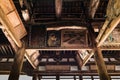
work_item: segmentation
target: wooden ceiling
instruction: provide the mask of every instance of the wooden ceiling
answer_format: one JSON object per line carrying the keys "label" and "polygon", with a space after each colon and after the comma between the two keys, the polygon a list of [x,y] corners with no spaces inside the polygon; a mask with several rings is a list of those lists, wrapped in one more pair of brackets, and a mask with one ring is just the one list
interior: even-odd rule
{"label": "wooden ceiling", "polygon": [[[98,72],[92,68],[95,67],[95,61],[90,63],[90,59],[93,58],[94,52],[94,45],[96,43],[98,44],[96,46],[100,47],[102,51],[103,57],[108,59],[106,67],[107,66],[108,66],[109,74],[114,75],[115,72],[115,74],[119,74],[119,70],[118,73],[115,70],[115,66],[120,65],[119,61],[120,59],[119,51],[120,49],[120,43],[119,41],[115,42],[113,41],[118,39],[113,37],[114,39],[115,40],[111,40],[111,35],[114,36],[115,34],[114,33],[110,34],[106,34],[112,32],[117,31],[117,35],[119,35],[119,30],[120,25],[115,25],[117,26],[115,30],[113,31],[113,28],[111,31],[107,28],[106,27],[104,32],[107,37],[105,37],[103,33],[102,36],[99,36],[100,34],[105,21],[108,19],[109,15],[106,14],[106,12],[109,0],[13,0],[16,10],[12,10],[19,14],[20,20],[20,25],[22,25],[24,31],[23,32],[25,31],[25,37],[22,36],[20,39],[16,38],[16,36],[12,38],[14,43],[14,40],[18,40],[18,41],[15,42],[16,46],[11,45],[11,42],[5,36],[7,35],[4,35],[2,30],[0,30],[0,58],[4,59],[5,58],[9,61],[9,58],[13,58],[15,57],[16,49],[20,46],[22,39],[25,43],[25,50],[26,48],[25,56],[31,65],[27,63],[25,59],[24,64],[28,64],[27,65],[23,66],[23,72],[27,73],[29,75],[37,74],[40,75],[54,75],[57,73],[55,72],[50,72],[53,74],[49,74],[49,69],[50,65],[54,68],[55,65],[62,66],[66,67],[68,69],[68,73],[67,71],[63,74],[66,75],[83,75],[81,74],[90,75],[92,72],[94,76]],[[49,38],[51,35],[51,33],[54,33],[57,38],[55,45],[52,46],[48,44]],[[79,49],[80,51],[84,50],[89,53],[88,54],[87,58],[81,60],[81,58],[79,54]],[[79,67],[78,72],[73,72],[69,70],[69,66],[72,66],[70,65]],[[118,15],[116,19],[113,18],[108,25],[109,26],[114,25],[115,21],[119,23],[119,17]],[[91,68],[85,72],[81,70],[81,65],[85,64]],[[39,68],[40,66],[44,66],[48,71],[39,71],[39,69],[32,71],[34,67],[35,68]],[[71,41],[80,43],[80,45],[75,43],[77,46],[67,44]],[[28,17],[26,21],[23,16],[23,13],[28,13],[29,19]],[[114,58],[117,62],[111,61],[110,61],[110,58]],[[25,70],[26,66],[30,67],[27,71]],[[67,61],[65,61],[61,62],[62,59],[67,59]],[[114,67],[114,69],[109,69],[109,65],[110,67]],[[72,62],[70,61],[71,58],[75,60]],[[49,62],[50,59],[53,59],[53,62]],[[7,69],[2,72],[6,71],[11,70],[7,68]],[[43,59],[47,60],[42,62],[42,58]],[[58,74],[63,75],[59,71]],[[107,41],[107,39],[110,39],[111,41]],[[81,44],[79,41],[80,39],[82,42]],[[67,37],[63,36],[67,34]],[[29,72],[29,69],[31,69],[31,72]],[[7,64],[10,62],[5,62]],[[0,63],[1,65],[5,65],[3,64]],[[70,40],[66,40],[70,38]],[[20,41],[18,44],[19,39]],[[0,69],[1,71],[3,68]],[[80,35],[77,34],[80,33]],[[113,22],[112,24],[110,23]],[[72,35],[72,40],[71,38]],[[82,63],[79,62],[84,62]]]}

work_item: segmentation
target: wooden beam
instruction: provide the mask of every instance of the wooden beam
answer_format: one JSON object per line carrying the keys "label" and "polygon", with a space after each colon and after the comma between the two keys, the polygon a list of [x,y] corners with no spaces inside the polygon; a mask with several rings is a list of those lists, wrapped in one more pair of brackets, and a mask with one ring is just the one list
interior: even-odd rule
{"label": "wooden beam", "polygon": [[91,17],[93,19],[96,12],[98,8],[100,1],[101,0],[90,0],[90,4],[88,14],[90,19]]}
{"label": "wooden beam", "polygon": [[96,63],[98,69],[98,73],[100,77],[100,80],[110,80],[110,78],[108,76],[107,70],[104,62],[101,50],[98,46],[97,48],[96,39],[95,41],[96,37],[96,36],[93,28],[90,21],[89,20],[87,14],[85,10],[84,4],[82,2],[83,11],[86,17],[85,16],[86,22],[89,24],[87,25],[88,31],[91,37],[89,38],[91,38],[91,42],[93,47],[93,52],[95,57]]}
{"label": "wooden beam", "polygon": [[38,80],[38,78],[39,80],[38,75],[35,74],[35,76],[34,74],[32,80]]}
{"label": "wooden beam", "polygon": [[106,13],[107,17],[105,22],[101,30],[100,31],[100,32],[97,38],[96,39],[97,43],[98,41],[98,46],[97,44],[98,47],[101,46],[101,45],[105,40],[108,36],[118,24],[119,23],[120,13],[120,4],[119,6],[120,0],[109,0],[107,7]]}
{"label": "wooden beam", "polygon": [[5,28],[12,39],[16,44],[19,48],[20,47],[22,46],[21,41],[20,39],[24,37],[27,33],[21,20],[18,14],[16,9],[12,0],[8,0],[4,1],[5,0],[0,0],[0,21],[3,27]]}
{"label": "wooden beam", "polygon": [[117,28],[117,26],[120,22],[120,14],[117,18],[113,19],[109,25],[108,26],[108,27],[101,38],[101,39],[98,43],[97,47],[101,46],[102,44],[110,34],[115,28],[116,26]]}
{"label": "wooden beam", "polygon": [[62,9],[62,0],[55,0],[55,5],[56,17],[59,18],[61,17]]}
{"label": "wooden beam", "polygon": [[19,80],[19,75],[21,71],[23,63],[24,56],[25,52],[25,45],[23,44],[21,48],[19,48],[15,56],[12,68],[10,73],[9,78],[8,80]]}
{"label": "wooden beam", "polygon": [[[88,71],[61,71],[63,72],[59,71],[57,73],[58,74],[61,76],[74,76],[72,75],[80,76],[84,76],[82,75],[87,76],[98,76],[98,73],[95,71],[90,72]],[[43,76],[55,76],[56,74],[56,71],[34,71],[33,74],[37,74]],[[108,74],[112,76],[119,76],[120,75],[120,71],[116,72],[109,72]],[[105,80],[105,79],[99,79],[101,80]],[[106,80],[109,80],[107,78]]]}
{"label": "wooden beam", "polygon": [[[2,24],[8,32],[9,34],[17,45],[20,47],[21,47],[21,42],[17,37],[17,36],[13,31],[13,27],[9,20],[8,19],[6,14],[5,16],[5,12],[4,14],[3,9],[2,10],[0,6],[0,20]],[[8,28],[8,26],[9,26],[9,27]]]}
{"label": "wooden beam", "polygon": [[101,37],[106,29],[110,21],[107,19],[106,20],[103,25],[102,28],[101,28],[99,33],[96,39],[96,42],[99,42]]}
{"label": "wooden beam", "polygon": [[98,72],[100,77],[100,80],[110,80],[110,76],[109,78],[107,71],[104,60],[103,59],[102,53],[100,48],[98,47],[94,49],[95,51],[94,55],[95,61],[97,65]]}

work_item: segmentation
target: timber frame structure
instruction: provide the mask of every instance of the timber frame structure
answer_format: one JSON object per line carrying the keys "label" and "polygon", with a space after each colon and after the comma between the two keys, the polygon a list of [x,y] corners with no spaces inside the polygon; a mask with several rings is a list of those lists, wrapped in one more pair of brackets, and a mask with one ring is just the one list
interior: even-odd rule
{"label": "timber frame structure", "polygon": [[120,41],[120,0],[0,0],[0,74],[9,74],[8,80],[19,80],[19,75],[25,75],[32,76],[34,80],[41,80],[45,79],[60,80],[64,79],[77,80],[94,80],[98,79],[103,80],[120,80]]}

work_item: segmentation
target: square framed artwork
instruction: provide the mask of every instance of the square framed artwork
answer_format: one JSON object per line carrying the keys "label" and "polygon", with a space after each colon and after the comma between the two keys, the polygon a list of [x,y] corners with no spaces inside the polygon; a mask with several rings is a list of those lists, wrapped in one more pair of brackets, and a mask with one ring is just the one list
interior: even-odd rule
{"label": "square framed artwork", "polygon": [[88,46],[87,35],[87,31],[88,30],[84,29],[79,30],[81,29],[77,30],[79,29],[73,30],[69,29],[71,30],[66,29],[68,30],[62,30],[61,33],[61,47],[87,47]]}

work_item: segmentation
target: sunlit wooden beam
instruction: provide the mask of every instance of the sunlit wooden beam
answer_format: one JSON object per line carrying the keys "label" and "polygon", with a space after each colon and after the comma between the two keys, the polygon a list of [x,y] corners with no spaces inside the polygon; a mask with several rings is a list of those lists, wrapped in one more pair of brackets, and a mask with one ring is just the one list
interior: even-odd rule
{"label": "sunlit wooden beam", "polygon": [[98,45],[98,47],[102,45],[102,44],[107,38],[110,34],[115,28],[116,26],[117,28],[117,26],[120,22],[120,14],[117,18],[113,19],[109,25],[108,26],[107,30],[106,30],[101,38],[100,42],[99,40],[97,47]]}
{"label": "sunlit wooden beam", "polygon": [[21,47],[22,46],[21,41],[20,39],[24,37],[27,33],[21,20],[18,14],[16,9],[12,0],[0,0],[0,21],[2,25],[6,30],[12,39],[18,47]]}
{"label": "sunlit wooden beam", "polygon": [[[4,26],[8,33],[17,45],[17,46],[21,47],[21,45],[22,45],[20,40],[19,40],[17,36],[13,30],[14,30],[12,25],[5,14],[4,13],[2,9],[0,7],[0,20],[3,26]],[[8,26],[9,26],[9,27],[8,28]]]}
{"label": "sunlit wooden beam", "polygon": [[[96,40],[98,43],[98,47],[101,46],[101,45],[105,40],[108,36],[119,23],[120,9],[120,4],[119,6],[120,0],[109,0],[107,7],[106,14],[107,17],[105,22],[98,35],[96,39]],[[107,33],[108,31],[108,35]],[[115,22],[116,21],[118,22]]]}

